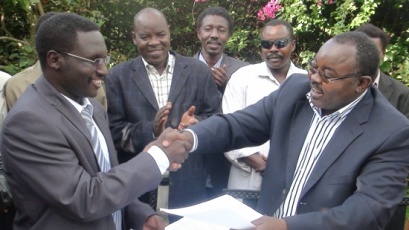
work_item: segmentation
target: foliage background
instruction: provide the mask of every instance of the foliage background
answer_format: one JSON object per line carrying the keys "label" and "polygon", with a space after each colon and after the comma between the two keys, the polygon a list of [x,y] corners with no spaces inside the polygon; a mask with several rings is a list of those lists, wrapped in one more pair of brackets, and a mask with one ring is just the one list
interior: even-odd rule
{"label": "foliage background", "polygon": [[[103,0],[0,0],[0,17],[1,21],[0,38],[0,70],[13,74],[33,64],[37,60],[33,44],[35,22],[39,16],[48,11],[67,11],[74,12],[89,18],[99,24],[106,39],[108,48],[113,58],[113,64],[135,57],[137,52],[132,43],[131,36],[133,16],[141,9],[145,7],[154,7],[162,10],[167,17],[171,31],[171,43],[172,49],[184,55],[192,55],[198,51],[200,47],[195,30],[195,21],[200,11],[209,6],[221,6],[227,9],[234,19],[236,25],[234,33],[226,47],[226,53],[252,63],[260,62],[259,32],[265,22],[260,20],[257,15],[260,9],[266,6],[270,0]],[[279,0],[279,4],[283,7],[275,15],[286,20],[294,26],[297,42],[297,47],[293,58],[297,65],[305,67],[306,63],[326,40],[338,33],[353,30],[362,23],[370,22],[386,31],[391,39],[381,70],[387,73],[407,84],[409,83],[409,1],[405,0]]]}

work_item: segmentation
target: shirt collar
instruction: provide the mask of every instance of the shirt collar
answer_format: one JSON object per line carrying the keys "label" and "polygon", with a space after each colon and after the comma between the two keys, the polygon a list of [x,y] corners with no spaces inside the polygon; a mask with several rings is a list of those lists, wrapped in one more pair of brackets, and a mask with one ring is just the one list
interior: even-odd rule
{"label": "shirt collar", "polygon": [[378,73],[373,83],[375,86],[375,87],[379,88],[380,73],[382,71],[378,70]]}
{"label": "shirt collar", "polygon": [[[260,74],[257,76],[267,78],[269,78],[273,81],[277,82],[277,84],[279,84],[275,77],[274,76],[271,72],[270,68],[269,67],[265,61],[263,62],[265,67],[266,68],[261,69]],[[296,67],[293,63],[294,62],[290,61],[290,66],[287,72],[286,79],[290,76],[295,73]]]}
{"label": "shirt collar", "polygon": [[[222,60],[224,55],[222,54],[221,56],[214,66],[215,67],[220,67],[221,65]],[[207,65],[208,65],[201,52],[199,54],[199,60],[206,64]]]}
{"label": "shirt collar", "polygon": [[75,108],[80,114],[84,108],[85,109],[88,105],[90,108],[90,112],[92,117],[93,111],[93,107],[88,98],[83,98],[83,102],[82,100],[83,105],[80,104],[68,97],[62,94],[61,95],[69,101]]}
{"label": "shirt collar", "polygon": [[[366,93],[367,93],[368,89],[366,89],[365,92],[360,95],[360,96],[350,103],[329,115],[323,117],[329,117],[329,118],[338,116],[342,118],[343,118],[348,115],[353,108],[360,102]],[[322,118],[322,112],[321,108],[319,108],[312,103],[310,92],[309,91],[306,95],[306,97],[310,105],[313,110],[318,116]]]}
{"label": "shirt collar", "polygon": [[[168,54],[167,65],[165,69],[167,72],[172,74],[173,72],[175,61],[175,57],[169,51]],[[154,66],[147,63],[145,59],[142,56],[142,60],[147,71],[149,72],[149,71],[154,69],[156,70]]]}

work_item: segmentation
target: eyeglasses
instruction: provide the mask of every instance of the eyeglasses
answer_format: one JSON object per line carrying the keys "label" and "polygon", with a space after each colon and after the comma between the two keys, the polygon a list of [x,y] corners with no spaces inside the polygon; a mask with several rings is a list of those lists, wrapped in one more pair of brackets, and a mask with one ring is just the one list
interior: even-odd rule
{"label": "eyeglasses", "polygon": [[308,63],[308,71],[310,74],[314,74],[318,73],[321,79],[325,79],[326,80],[329,82],[338,81],[336,80],[341,80],[358,76],[361,74],[357,73],[353,73],[349,74],[339,77],[331,77],[329,76],[324,72],[318,69],[314,60],[309,60]]}
{"label": "eyeglasses", "polygon": [[289,39],[280,39],[278,40],[273,40],[275,41],[267,40],[261,40],[261,47],[265,49],[272,49],[270,48],[274,45],[277,49],[280,49],[285,47],[292,41]]}
{"label": "eyeglasses", "polygon": [[79,56],[70,53],[64,52],[59,52],[61,53],[78,59],[92,63],[95,66],[93,67],[98,67],[102,65],[104,63],[106,65],[108,65],[110,63],[111,57],[109,55],[103,58],[97,58],[94,60],[89,59]]}

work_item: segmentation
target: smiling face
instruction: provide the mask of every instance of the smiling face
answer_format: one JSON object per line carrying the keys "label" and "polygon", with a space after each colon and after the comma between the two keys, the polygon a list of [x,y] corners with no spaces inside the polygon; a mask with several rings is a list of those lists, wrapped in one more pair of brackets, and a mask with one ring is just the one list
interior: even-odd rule
{"label": "smiling face", "polygon": [[[61,77],[56,78],[55,82],[57,83],[56,88],[61,93],[77,102],[86,97],[95,97],[99,88],[102,86],[102,82],[108,73],[107,68],[104,63],[98,66],[97,66],[90,62],[86,61],[60,53],[58,54],[54,52],[51,56],[54,56],[61,59],[58,67]],[[88,32],[77,32],[77,42],[73,49],[68,52],[70,53],[82,57],[93,60],[97,58],[103,58],[107,56],[107,50],[103,36],[99,31],[92,31]]]}
{"label": "smiling face", "polygon": [[220,58],[224,51],[224,48],[229,38],[230,38],[229,23],[224,17],[217,15],[206,15],[203,19],[200,27],[197,32],[197,35],[202,45],[202,55],[206,55],[208,56]]}
{"label": "smiling face", "polygon": [[[324,115],[329,114],[342,108],[354,100],[361,95],[371,82],[370,77],[363,77],[359,76],[330,82],[327,81],[317,73],[312,74],[310,70],[308,74],[311,86],[311,91],[310,91],[313,104],[322,109]],[[315,57],[316,68],[329,77],[336,78],[355,73],[356,49],[353,45],[347,44],[338,44],[331,39],[322,46]]]}
{"label": "smiling face", "polygon": [[[286,46],[282,48],[278,48],[274,45],[269,49],[261,48],[261,52],[262,58],[267,64],[271,70],[275,71],[279,71],[285,68],[289,68],[291,60],[290,61],[291,55],[295,48],[295,42],[293,41]],[[281,39],[288,39],[292,40],[290,34],[290,33],[284,25],[278,25],[274,26],[267,26],[262,30],[261,40],[268,40],[273,41]]]}
{"label": "smiling face", "polygon": [[154,66],[159,72],[164,69],[166,65],[168,52],[170,48],[170,34],[169,30],[168,25],[165,18],[161,13],[154,10],[146,9],[136,15],[134,21],[134,30],[132,33],[132,39],[138,50],[140,55],[145,59],[145,61]]}

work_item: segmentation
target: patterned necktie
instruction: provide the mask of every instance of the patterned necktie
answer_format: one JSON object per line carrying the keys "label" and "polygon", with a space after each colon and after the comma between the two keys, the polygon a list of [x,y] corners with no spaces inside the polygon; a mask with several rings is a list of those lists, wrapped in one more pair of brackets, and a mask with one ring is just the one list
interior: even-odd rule
{"label": "patterned necktie", "polygon": [[[97,129],[94,124],[92,117],[92,106],[88,105],[81,111],[81,115],[85,122],[90,133],[91,137],[91,142],[94,152],[95,155],[99,165],[101,172],[105,172],[110,171],[111,167],[109,159],[106,159],[104,155],[103,151],[101,147],[101,143],[98,137],[98,133]],[[118,210],[112,214],[113,216],[116,227],[117,230],[121,230],[121,210]]]}

